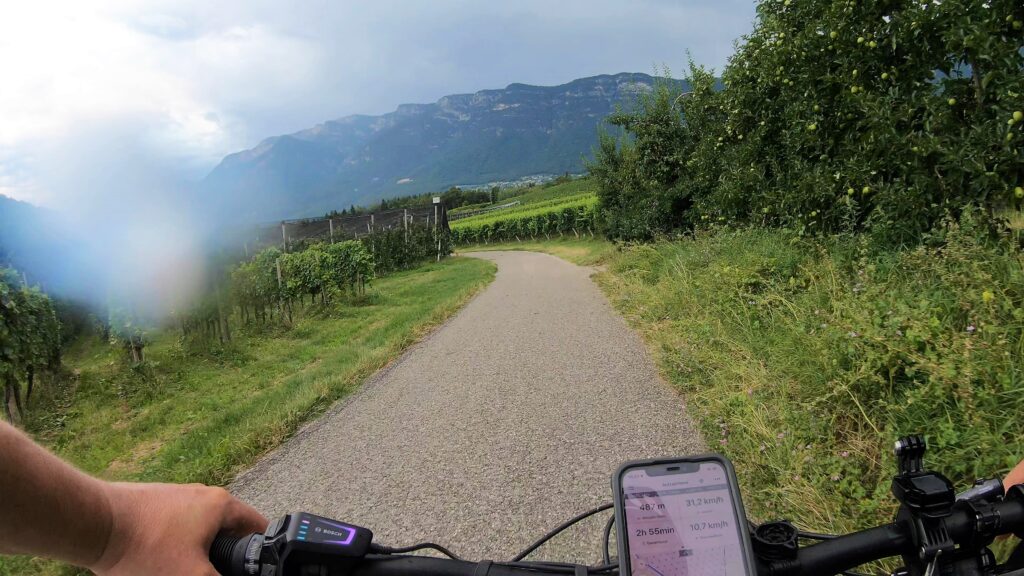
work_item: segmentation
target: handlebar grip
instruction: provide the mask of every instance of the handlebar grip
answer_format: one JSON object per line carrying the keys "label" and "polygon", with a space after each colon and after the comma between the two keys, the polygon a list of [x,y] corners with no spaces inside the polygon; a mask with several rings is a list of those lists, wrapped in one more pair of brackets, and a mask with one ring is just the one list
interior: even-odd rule
{"label": "handlebar grip", "polygon": [[245,552],[252,535],[240,538],[219,532],[211,545],[209,556],[211,564],[223,576],[245,576]]}

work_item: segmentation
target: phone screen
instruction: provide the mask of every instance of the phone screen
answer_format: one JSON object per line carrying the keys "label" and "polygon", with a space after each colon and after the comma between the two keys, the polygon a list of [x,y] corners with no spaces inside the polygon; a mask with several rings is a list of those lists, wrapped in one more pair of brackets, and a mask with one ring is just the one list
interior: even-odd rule
{"label": "phone screen", "polygon": [[747,528],[738,522],[729,475],[721,463],[712,461],[654,465],[627,469],[621,479],[627,546],[632,576],[740,576],[747,573],[740,531]]}

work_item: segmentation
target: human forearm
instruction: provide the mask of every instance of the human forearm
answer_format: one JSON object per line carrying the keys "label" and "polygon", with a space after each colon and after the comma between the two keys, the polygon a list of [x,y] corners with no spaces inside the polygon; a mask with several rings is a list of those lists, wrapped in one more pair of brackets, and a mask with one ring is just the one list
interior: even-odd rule
{"label": "human forearm", "polygon": [[0,423],[0,452],[3,456],[0,470],[0,553],[31,554],[51,557],[82,566],[93,565],[104,552],[112,530],[112,511],[105,483],[82,473],[33,443],[29,438],[5,423]]}

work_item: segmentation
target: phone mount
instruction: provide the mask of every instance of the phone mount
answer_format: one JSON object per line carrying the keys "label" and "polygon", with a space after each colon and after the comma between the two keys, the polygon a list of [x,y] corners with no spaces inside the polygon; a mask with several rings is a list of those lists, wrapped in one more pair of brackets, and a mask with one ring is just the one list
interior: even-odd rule
{"label": "phone mount", "polygon": [[[900,504],[895,521],[902,526],[914,545],[915,555],[907,554],[903,556],[905,567],[895,573],[913,576],[930,576],[946,573],[988,575],[994,574],[995,558],[987,546],[993,541],[1000,524],[999,517],[992,510],[992,503],[1001,500],[1004,495],[1001,483],[981,482],[976,485],[980,489],[965,498],[958,499],[952,483],[942,474],[925,469],[923,458],[928,446],[920,434],[900,438],[895,444],[894,451],[898,467],[898,474],[892,478],[891,491]],[[969,543],[957,547],[947,528],[946,520],[957,507],[970,507],[976,520]]]}

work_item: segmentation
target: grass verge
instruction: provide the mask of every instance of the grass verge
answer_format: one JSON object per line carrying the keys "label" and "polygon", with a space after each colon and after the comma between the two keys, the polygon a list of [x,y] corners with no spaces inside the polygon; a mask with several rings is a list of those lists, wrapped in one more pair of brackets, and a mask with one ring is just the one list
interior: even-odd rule
{"label": "grass verge", "polygon": [[529,240],[522,242],[504,242],[485,244],[476,244],[457,247],[457,253],[465,253],[477,251],[499,251],[520,250],[542,252],[557,256],[575,264],[583,266],[598,266],[607,262],[617,254],[618,250],[614,244],[600,237],[592,238],[570,238],[566,237],[547,240]]}
{"label": "grass verge", "polygon": [[1024,455],[1020,418],[1024,410],[1024,259],[1017,249],[987,245],[953,225],[940,247],[876,253],[860,237],[809,241],[781,231],[758,229],[699,234],[696,239],[627,248],[608,263],[608,271],[596,277],[614,304],[643,335],[667,379],[680,389],[711,448],[727,454],[736,464],[748,510],[757,521],[784,517],[811,531],[844,532],[888,521],[894,508],[888,482],[895,468],[890,449],[897,435],[926,433],[930,447],[925,463],[949,476],[962,489],[976,478],[1000,475]]}
{"label": "grass verge", "polygon": [[[239,471],[288,438],[301,424],[313,419],[437,325],[448,318],[494,277],[494,264],[478,259],[456,258],[391,275],[374,282],[365,301],[326,310],[311,309],[296,320],[293,329],[272,334],[237,332],[230,346],[191,351],[174,330],[162,333],[146,348],[147,364],[135,370],[126,366],[121,352],[100,341],[82,342],[69,353],[65,363],[79,374],[69,389],[43,389],[39,404],[32,407],[26,427],[45,445],[88,472],[110,479],[226,484]],[[0,574],[58,574],[63,570],[53,563],[25,558],[0,559]]]}

